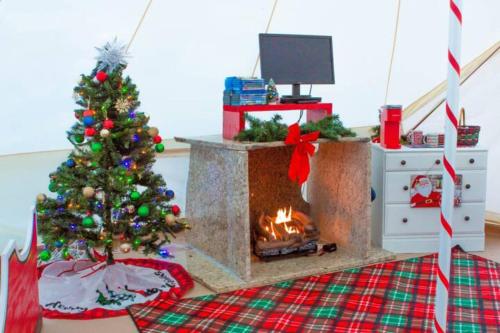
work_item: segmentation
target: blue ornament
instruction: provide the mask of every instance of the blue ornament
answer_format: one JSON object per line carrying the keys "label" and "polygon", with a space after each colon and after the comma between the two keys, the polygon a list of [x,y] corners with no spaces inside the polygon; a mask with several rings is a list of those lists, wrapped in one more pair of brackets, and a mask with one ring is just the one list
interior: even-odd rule
{"label": "blue ornament", "polygon": [[165,192],[165,196],[166,195],[168,199],[173,199],[175,195],[174,191],[169,189],[170,190],[166,190]]}
{"label": "blue ornament", "polygon": [[79,247],[80,246],[82,246],[86,245],[86,240],[82,239],[81,238],[78,242]]}
{"label": "blue ornament", "polygon": [[98,201],[96,205],[96,206],[98,209],[102,209],[103,207],[103,206],[102,202]]}
{"label": "blue ornament", "polygon": [[136,115],[136,113],[132,111],[133,112],[130,112],[128,116],[129,116],[130,119],[135,119]]}
{"label": "blue ornament", "polygon": [[166,247],[162,247],[158,250],[158,254],[163,258],[166,258],[171,257],[171,256],[167,248]]}
{"label": "blue ornament", "polygon": [[71,167],[70,168],[74,167],[76,163],[75,162],[73,159],[68,159],[66,162],[67,167]]}
{"label": "blue ornament", "polygon": [[83,118],[83,121],[84,125],[88,127],[93,125],[94,123],[94,118],[90,116],[87,116]]}
{"label": "blue ornament", "polygon": [[60,248],[64,245],[63,242],[59,241],[61,240],[57,240],[54,242],[54,246],[57,248]]}
{"label": "blue ornament", "polygon": [[137,222],[135,223],[134,224],[134,229],[136,230],[140,230],[142,226],[141,225],[141,224]]}
{"label": "blue ornament", "polygon": [[122,160],[121,165],[128,170],[129,169],[130,169],[132,163],[132,159],[130,158],[126,158]]}
{"label": "blue ornament", "polygon": [[70,230],[74,232],[77,231],[77,225],[75,223],[71,223],[69,226]]}
{"label": "blue ornament", "polygon": [[140,136],[138,134],[134,134],[132,137],[132,141],[135,142],[139,142],[140,140]]}
{"label": "blue ornament", "polygon": [[64,207],[58,207],[57,210],[58,213],[63,213],[65,211]]}

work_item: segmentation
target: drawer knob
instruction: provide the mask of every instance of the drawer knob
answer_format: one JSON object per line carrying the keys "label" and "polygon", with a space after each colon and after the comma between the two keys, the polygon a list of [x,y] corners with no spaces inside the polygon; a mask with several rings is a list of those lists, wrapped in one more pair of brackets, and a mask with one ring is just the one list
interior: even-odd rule
{"label": "drawer knob", "polygon": [[408,222],[408,218],[404,217],[402,220],[403,223],[407,223]]}
{"label": "drawer knob", "polygon": [[466,189],[470,189],[471,187],[471,185],[470,184],[466,184],[465,187]]}
{"label": "drawer knob", "polygon": [[404,165],[402,166],[406,165],[406,161],[405,160],[401,160],[400,164],[401,162],[401,165]]}
{"label": "drawer knob", "polygon": [[403,188],[404,191],[408,191],[409,188],[406,184]]}
{"label": "drawer knob", "polygon": [[464,219],[465,221],[469,221],[470,220],[470,216],[465,216]]}
{"label": "drawer knob", "polygon": [[437,159],[435,162],[436,165],[440,165],[441,164],[441,160]]}
{"label": "drawer knob", "polygon": [[470,158],[469,161],[470,164],[474,164],[475,162],[474,158]]}

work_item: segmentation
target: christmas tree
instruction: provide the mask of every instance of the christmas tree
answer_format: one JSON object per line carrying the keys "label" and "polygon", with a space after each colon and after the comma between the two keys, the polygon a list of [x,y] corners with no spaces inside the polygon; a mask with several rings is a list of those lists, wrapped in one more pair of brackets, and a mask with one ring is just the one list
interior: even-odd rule
{"label": "christmas tree", "polygon": [[139,93],[136,86],[128,76],[124,77],[123,72],[127,66],[125,48],[115,41],[98,49],[97,64],[89,75],[81,75],[81,80],[74,89],[74,96],[79,108],[73,113],[78,120],[66,134],[74,148],[67,158],[50,176],[49,191],[57,193],[57,198],[48,198],[44,193],[37,196],[38,228],[43,238],[46,249],[40,253],[40,259],[49,260],[52,251],[57,249],[66,258],[70,257],[67,249],[74,241],[89,248],[101,247],[105,249],[108,265],[113,263],[113,248],[119,244],[124,253],[131,249],[141,249],[147,254],[152,252],[165,253],[161,246],[169,240],[169,236],[187,227],[176,218],[181,208],[168,202],[174,197],[174,192],[167,188],[162,176],[154,173],[152,167],[155,161],[155,153],[161,153],[164,149],[158,129],[148,125],[149,117],[138,110],[140,103],[138,99]]}
{"label": "christmas tree", "polygon": [[267,103],[270,104],[277,104],[279,100],[279,96],[276,85],[273,79],[271,78],[268,83],[266,91],[266,95]]}

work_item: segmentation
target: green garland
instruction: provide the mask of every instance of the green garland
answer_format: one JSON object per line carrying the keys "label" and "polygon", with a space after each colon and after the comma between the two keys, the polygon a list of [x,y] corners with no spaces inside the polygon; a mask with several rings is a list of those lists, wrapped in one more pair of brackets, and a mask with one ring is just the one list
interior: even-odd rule
{"label": "green garland", "polygon": [[[288,133],[288,127],[285,123],[281,122],[282,118],[281,116],[277,114],[273,116],[271,120],[267,121],[261,120],[246,113],[245,118],[249,125],[249,127],[235,136],[234,140],[240,141],[261,142],[284,141]],[[309,122],[305,123],[300,126],[302,134],[310,133],[316,131],[320,132],[320,138],[324,138],[333,140],[337,140],[342,137],[353,137],[357,135],[354,132],[347,128],[345,128],[339,118],[339,115],[335,115],[331,116],[328,116],[317,122]]]}

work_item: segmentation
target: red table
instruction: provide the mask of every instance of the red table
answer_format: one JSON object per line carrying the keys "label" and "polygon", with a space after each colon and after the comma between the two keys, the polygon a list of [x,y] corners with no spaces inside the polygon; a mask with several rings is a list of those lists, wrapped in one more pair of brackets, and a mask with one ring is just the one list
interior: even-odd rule
{"label": "red table", "polygon": [[306,117],[307,121],[317,121],[322,119],[327,116],[332,114],[332,103],[295,104],[290,104],[277,104],[255,105],[246,105],[242,106],[226,105],[223,106],[223,137],[226,139],[232,139],[241,131],[245,129],[245,113],[250,112],[288,111],[295,110],[307,110],[307,115]]}

